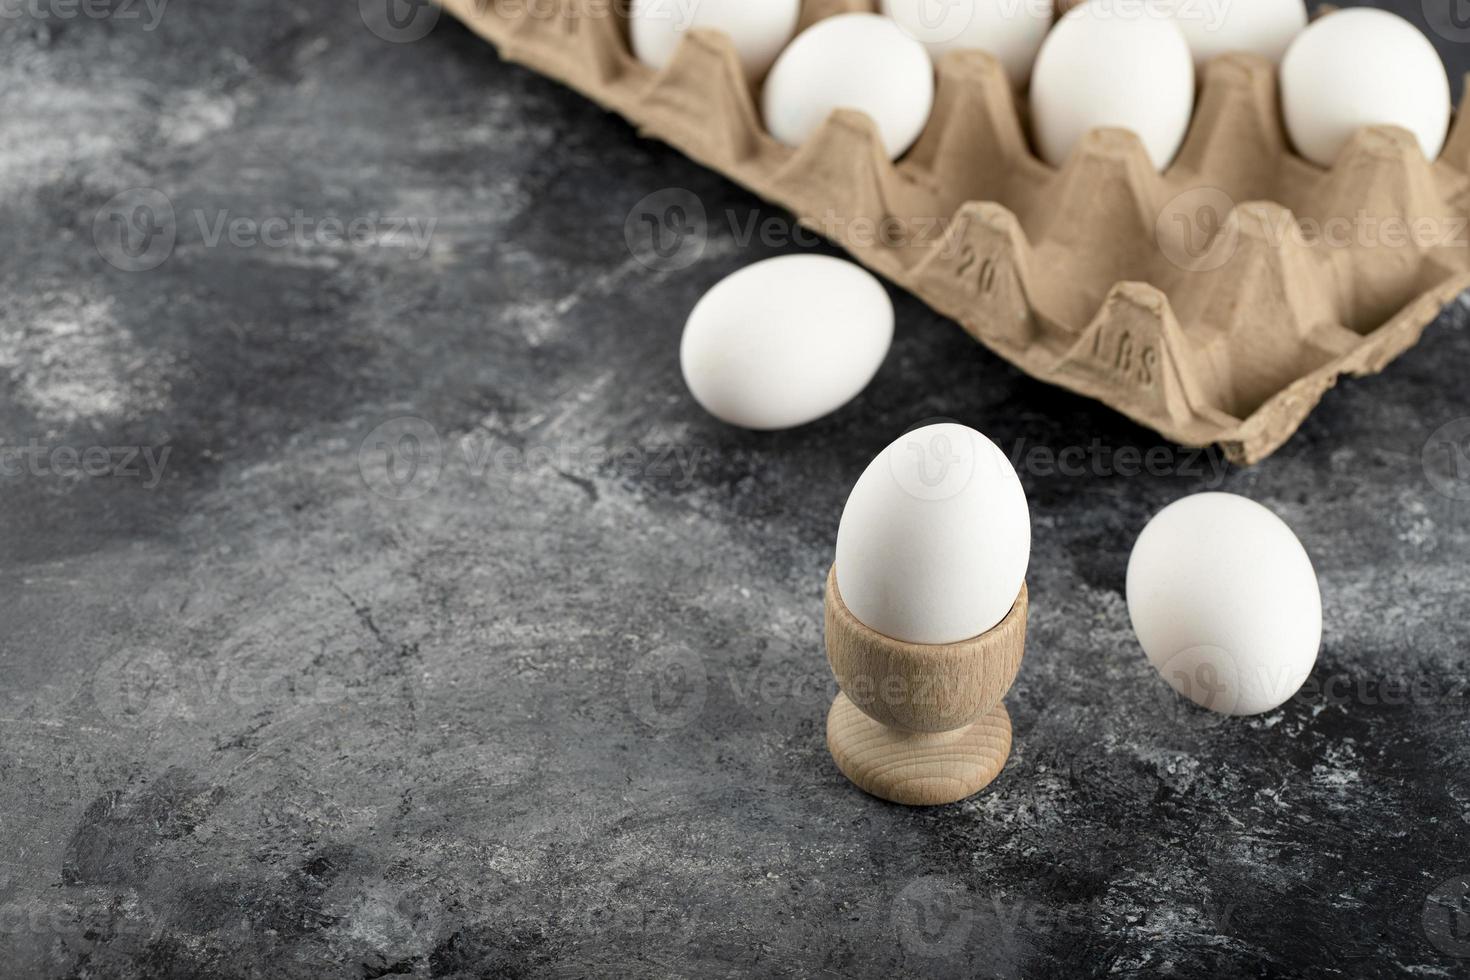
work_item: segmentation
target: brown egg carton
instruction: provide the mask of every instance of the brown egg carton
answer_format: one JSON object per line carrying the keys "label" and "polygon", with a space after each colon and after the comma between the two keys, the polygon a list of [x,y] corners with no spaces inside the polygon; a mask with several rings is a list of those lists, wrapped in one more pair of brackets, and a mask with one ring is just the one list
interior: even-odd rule
{"label": "brown egg carton", "polygon": [[[1440,160],[1426,163],[1407,131],[1373,126],[1358,133],[1333,167],[1325,171],[1289,151],[1271,64],[1251,55],[1228,55],[1209,64],[1185,144],[1165,174],[1156,172],[1133,133],[1101,129],[1086,137],[1061,169],[1042,163],[1029,147],[1019,100],[997,62],[981,52],[951,52],[939,64],[935,108],[920,141],[897,163],[890,162],[868,117],[841,109],[800,149],[780,145],[763,129],[757,98],[727,40],[717,32],[692,30],[664,70],[655,72],[630,55],[621,4],[603,0],[441,0],[445,9],[496,45],[504,57],[561,81],[686,154],[788,210],[870,268],[908,289],[1028,374],[1096,399],[1183,445],[1220,444],[1232,461],[1253,464],[1282,445],[1340,375],[1374,374],[1415,343],[1445,305],[1470,286],[1470,124],[1460,111]],[[834,13],[874,8],[862,0],[805,0],[802,27]]]}

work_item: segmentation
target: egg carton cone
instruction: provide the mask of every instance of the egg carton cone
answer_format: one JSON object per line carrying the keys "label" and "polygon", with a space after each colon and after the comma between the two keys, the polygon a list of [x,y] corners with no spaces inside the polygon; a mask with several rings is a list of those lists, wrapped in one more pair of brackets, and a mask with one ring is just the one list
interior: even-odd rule
{"label": "egg carton cone", "polygon": [[[691,29],[666,67],[656,72],[631,56],[622,4],[606,0],[440,0],[444,8],[498,48],[503,57],[561,81],[666,143],[784,208],[876,272],[908,289],[1023,372],[1093,398],[1183,445],[1219,445],[1234,463],[1252,464],[1281,447],[1340,376],[1374,374],[1410,347],[1447,304],[1470,286],[1470,124],[1460,111],[1439,160],[1427,162],[1406,130],[1369,126],[1358,133],[1329,170],[1292,153],[1281,121],[1274,67],[1259,56],[1226,54],[1206,66],[1186,143],[1165,174],[1154,169],[1137,137],[1125,130],[1097,130],[1085,137],[1060,169],[1040,161],[1028,143],[1023,106],[996,60],[979,51],[951,52],[938,63],[935,109],[918,143],[898,162],[890,162],[867,115],[840,109],[799,149],[780,144],[764,130],[755,86],[744,77],[734,49],[719,32]],[[834,14],[875,9],[863,0],[806,0],[800,27]]]}

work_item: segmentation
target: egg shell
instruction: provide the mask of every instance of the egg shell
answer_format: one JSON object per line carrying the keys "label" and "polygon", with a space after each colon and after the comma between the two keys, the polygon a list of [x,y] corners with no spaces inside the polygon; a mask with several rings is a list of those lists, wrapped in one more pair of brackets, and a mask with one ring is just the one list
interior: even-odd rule
{"label": "egg shell", "polygon": [[629,13],[630,41],[635,58],[654,68],[661,69],[669,62],[687,30],[698,27],[722,31],[730,38],[747,76],[754,79],[765,73],[795,33],[800,13],[800,0],[698,0],[692,3],[675,0],[633,0]]}
{"label": "egg shell", "polygon": [[1148,660],[1180,694],[1213,711],[1230,715],[1252,715],[1272,710],[1296,694],[1312,670],[1321,641],[1322,613],[1318,581],[1307,553],[1291,529],[1270,510],[1246,498],[1226,493],[1203,493],[1181,499],[1163,509],[1147,524],[1134,546],[1127,569],[1126,595],[1131,622]]}
{"label": "egg shell", "polygon": [[1330,13],[1311,24],[1290,46],[1281,64],[1280,79],[1284,123],[1296,151],[1320,166],[1329,167],[1358,128],[1369,125],[1397,125],[1414,135],[1427,160],[1435,161],[1444,146],[1452,110],[1451,90],[1445,68],[1432,44],[1419,30],[1398,15],[1371,8],[1353,8]]}
{"label": "egg shell", "polygon": [[934,69],[925,47],[902,31],[891,19],[870,13],[851,13],[825,18],[800,34],[780,55],[767,78],[763,90],[763,114],[767,128],[778,141],[795,147],[803,144],[839,107],[865,112],[874,121],[888,156],[895,160],[915,142],[927,122],[934,103]]}
{"label": "egg shell", "polygon": [[686,322],[680,349],[681,368],[687,385],[698,403],[718,419],[745,428],[768,430],[795,427],[831,413],[861,392],[882,364],[892,341],[895,314],[886,290],[874,276],[851,262],[823,255],[797,254],[754,263],[722,279],[699,300]]}
{"label": "egg shell", "polygon": [[845,505],[837,535],[835,567],[838,589],[848,609],[864,624],[885,636],[915,644],[951,644],[986,633],[1005,617],[1019,596],[1030,555],[1030,522],[1024,490],[1011,463],[995,444],[971,427],[945,421],[915,429],[893,442],[869,464],[855,485]]}
{"label": "egg shell", "polygon": [[1193,55],[1197,71],[1202,73],[1208,61],[1222,54],[1240,52],[1257,54],[1278,64],[1294,39],[1307,26],[1307,10],[1302,0],[1232,0],[1217,3],[1204,0],[1174,0],[1174,14]]}
{"label": "egg shell", "polygon": [[1147,5],[1114,5],[1107,0],[1091,0],[1065,14],[1044,41],[1032,73],[1030,96],[1034,135],[1040,156],[1054,166],[1063,166],[1079,139],[1096,128],[1124,128],[1137,134],[1154,166],[1163,170],[1178,152],[1187,131],[1193,107],[1194,83],[1193,59],[1184,36],[1173,17],[1160,14]]}
{"label": "egg shell", "polygon": [[1030,76],[1032,64],[1053,20],[1053,0],[951,0],[936,5],[935,0],[883,0],[882,11],[906,32],[923,44],[936,62],[949,51],[974,49],[985,51],[1000,60],[1013,84],[1023,85]]}

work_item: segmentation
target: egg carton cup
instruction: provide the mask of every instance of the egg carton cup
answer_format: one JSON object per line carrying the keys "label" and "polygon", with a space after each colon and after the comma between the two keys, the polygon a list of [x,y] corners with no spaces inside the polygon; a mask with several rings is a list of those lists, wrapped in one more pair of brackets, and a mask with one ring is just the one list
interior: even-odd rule
{"label": "egg carton cup", "polygon": [[[503,57],[557,79],[675,148],[793,213],[800,222],[840,244],[866,266],[912,292],[1027,374],[1100,401],[1182,445],[1219,446],[1234,463],[1254,464],[1284,443],[1341,375],[1374,374],[1418,341],[1423,331],[1470,283],[1470,123],[1458,112],[1440,159],[1427,163],[1408,132],[1387,125],[1360,130],[1328,170],[1292,153],[1281,120],[1274,67],[1259,56],[1227,54],[1207,65],[1185,144],[1165,174],[1154,169],[1136,135],[1107,128],[1087,135],[1060,169],[1042,162],[1028,146],[1023,107],[997,61],[980,51],[952,52],[939,61],[934,111],[918,143],[897,163],[889,161],[873,123],[861,112],[838,109],[801,148],[788,147],[770,138],[732,45],[718,31],[690,30],[666,68],[655,72],[630,54],[626,22],[607,0],[439,0],[447,11],[496,45]],[[834,14],[875,9],[864,0],[805,0],[800,28]]]}

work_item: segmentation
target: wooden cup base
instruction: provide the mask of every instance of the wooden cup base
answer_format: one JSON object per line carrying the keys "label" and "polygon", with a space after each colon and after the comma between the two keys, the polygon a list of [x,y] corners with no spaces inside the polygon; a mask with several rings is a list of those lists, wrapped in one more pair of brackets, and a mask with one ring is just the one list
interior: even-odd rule
{"label": "wooden cup base", "polygon": [[1010,719],[1004,705],[1000,703],[973,725],[955,731],[935,733],[914,733],[884,726],[862,711],[840,692],[832,704],[827,721],[827,745],[841,772],[862,790],[876,797],[904,805],[939,805],[959,801],[983,789],[1000,773],[1009,754],[1012,740]]}

